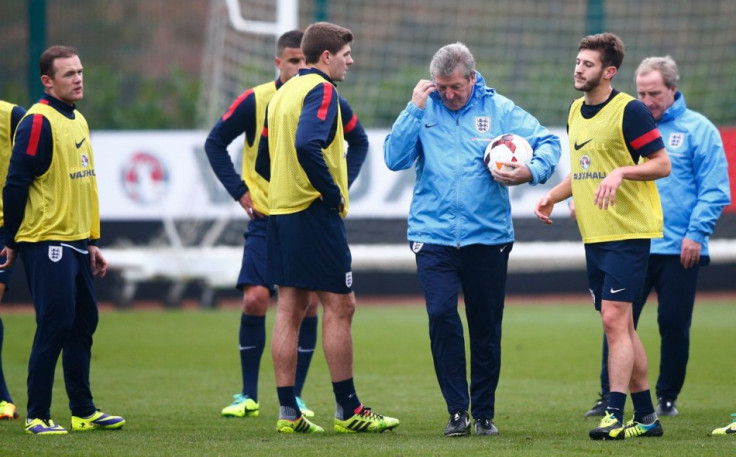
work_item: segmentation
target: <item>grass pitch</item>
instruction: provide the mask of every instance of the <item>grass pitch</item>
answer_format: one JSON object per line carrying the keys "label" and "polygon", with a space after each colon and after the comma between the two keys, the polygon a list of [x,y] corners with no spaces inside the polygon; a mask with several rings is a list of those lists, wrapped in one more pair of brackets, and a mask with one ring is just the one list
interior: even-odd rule
{"label": "grass pitch", "polygon": [[[278,409],[269,350],[264,353],[259,390],[261,413],[259,418],[225,419],[219,413],[241,386],[237,342],[240,309],[102,311],[93,349],[92,386],[97,406],[106,412],[125,416],[127,424],[121,431],[76,433],[44,437],[24,435],[21,422],[0,423],[0,455],[90,456],[327,456],[441,456],[445,455],[564,456],[616,455],[679,456],[730,456],[736,454],[736,436],[708,437],[711,429],[727,424],[736,408],[736,365],[731,351],[736,345],[736,301],[698,299],[694,316],[690,362],[686,385],[678,402],[680,417],[662,419],[665,435],[659,439],[632,439],[615,442],[592,442],[586,434],[598,421],[582,417],[597,395],[601,336],[600,317],[586,301],[571,304],[513,300],[505,309],[502,373],[497,393],[496,422],[501,434],[495,437],[446,438],[442,435],[448,416],[435,378],[430,355],[426,313],[421,303],[360,306],[354,320],[355,380],[360,400],[377,411],[401,419],[398,429],[378,435],[338,435],[332,429],[334,402],[323,352],[316,352],[303,397],[317,414],[314,420],[328,431],[322,436],[283,436],[274,432]],[[5,335],[2,357],[6,378],[21,414],[25,415],[27,361],[35,327],[32,311],[11,311],[2,307]],[[654,303],[650,303],[641,318],[640,333],[648,352],[652,387],[658,371],[659,347]],[[57,368],[52,415],[62,426],[70,426],[61,368]],[[270,334],[274,313],[271,309],[267,326]],[[632,402],[628,399],[626,417],[630,419]]]}

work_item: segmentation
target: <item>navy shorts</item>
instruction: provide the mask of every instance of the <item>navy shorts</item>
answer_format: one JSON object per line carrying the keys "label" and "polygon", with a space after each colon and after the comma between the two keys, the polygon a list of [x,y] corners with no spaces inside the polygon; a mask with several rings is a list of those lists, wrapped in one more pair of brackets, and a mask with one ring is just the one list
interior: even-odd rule
{"label": "navy shorts", "polygon": [[646,279],[651,240],[649,238],[585,244],[587,272],[589,286],[596,310],[601,310],[601,300],[607,300],[621,302],[632,302],[641,300],[644,283]]}
{"label": "navy shorts", "polygon": [[275,285],[295,287],[310,290],[346,294],[352,291],[351,253],[348,246],[343,219],[334,208],[329,208],[322,200],[317,199],[305,210],[291,214],[270,216],[268,226],[268,247],[267,280]]}
{"label": "navy shorts", "polygon": [[250,220],[246,231],[244,234],[245,242],[239,275],[237,284],[237,288],[241,290],[248,285],[252,285],[265,287],[270,290],[271,295],[275,295],[275,288],[272,283],[267,283],[266,278],[267,250],[266,241],[267,237],[268,217],[263,217]]}
{"label": "navy shorts", "polygon": [[[17,264],[17,258],[16,262],[10,267],[4,270],[0,270],[0,283],[5,284],[7,291],[7,286],[8,286],[12,277],[12,274]],[[3,226],[0,226],[0,252],[6,245],[7,233]],[[5,263],[7,257],[3,256],[0,256],[0,264]]]}

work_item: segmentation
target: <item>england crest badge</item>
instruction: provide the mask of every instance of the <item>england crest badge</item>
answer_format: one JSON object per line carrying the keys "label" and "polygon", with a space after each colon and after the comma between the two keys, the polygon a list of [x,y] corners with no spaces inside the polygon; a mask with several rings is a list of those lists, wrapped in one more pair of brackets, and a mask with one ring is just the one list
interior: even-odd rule
{"label": "england crest badge", "polygon": [[53,262],[59,262],[62,258],[63,250],[61,246],[49,246],[48,255],[49,259]]}

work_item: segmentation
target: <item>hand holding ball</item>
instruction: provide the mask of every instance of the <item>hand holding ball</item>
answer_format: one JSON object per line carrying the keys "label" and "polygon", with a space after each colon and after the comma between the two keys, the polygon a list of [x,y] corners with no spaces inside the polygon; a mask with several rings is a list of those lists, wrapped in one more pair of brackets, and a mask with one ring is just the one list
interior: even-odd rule
{"label": "hand holding ball", "polygon": [[503,165],[503,162],[516,162],[529,163],[533,155],[533,151],[529,143],[523,138],[515,134],[508,133],[497,136],[489,143],[484,154],[484,162],[489,171],[495,170],[512,171],[513,168]]}

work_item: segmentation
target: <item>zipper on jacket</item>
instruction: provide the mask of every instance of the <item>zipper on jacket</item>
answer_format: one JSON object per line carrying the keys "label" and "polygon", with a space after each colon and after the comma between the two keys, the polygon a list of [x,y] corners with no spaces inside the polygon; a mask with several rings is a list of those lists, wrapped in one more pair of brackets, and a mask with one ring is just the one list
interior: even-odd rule
{"label": "zipper on jacket", "polygon": [[456,248],[460,249],[461,244],[460,235],[460,227],[461,223],[460,218],[461,213],[460,186],[463,171],[462,168],[462,149],[460,144],[461,140],[460,137],[461,129],[459,121],[460,117],[458,113],[455,113],[456,130],[455,135],[455,158],[456,162],[455,173],[455,205],[456,209],[455,228],[455,240]]}

